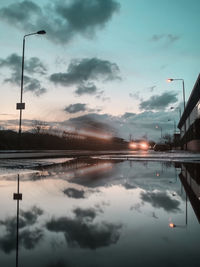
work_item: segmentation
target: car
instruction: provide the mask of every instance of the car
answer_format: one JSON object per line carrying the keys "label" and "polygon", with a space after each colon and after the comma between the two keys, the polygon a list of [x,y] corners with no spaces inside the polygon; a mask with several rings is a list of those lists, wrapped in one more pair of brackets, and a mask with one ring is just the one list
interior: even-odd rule
{"label": "car", "polygon": [[162,143],[158,143],[154,145],[153,150],[156,151],[165,151],[170,150],[170,146],[168,144]]}
{"label": "car", "polygon": [[129,144],[129,149],[134,150],[148,150],[149,148],[149,143],[146,141],[131,141]]}

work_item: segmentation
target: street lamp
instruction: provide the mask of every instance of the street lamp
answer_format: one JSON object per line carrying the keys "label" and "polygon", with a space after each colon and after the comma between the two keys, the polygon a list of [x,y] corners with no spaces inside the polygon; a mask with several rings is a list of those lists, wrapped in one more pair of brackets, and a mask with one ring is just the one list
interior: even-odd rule
{"label": "street lamp", "polygon": [[[168,77],[167,82],[178,81],[182,81],[183,95],[184,109],[185,112],[185,90],[184,79],[177,79],[169,78]],[[184,123],[184,136],[186,133],[186,123]],[[186,146],[186,150],[187,148],[187,141],[185,139]]]}
{"label": "street lamp", "polygon": [[21,87],[20,98],[20,102],[16,104],[16,109],[19,110],[20,110],[19,125],[19,149],[21,146],[21,132],[22,116],[22,110],[25,109],[25,103],[22,102],[23,98],[23,89],[24,73],[24,61],[25,45],[25,39],[27,36],[41,34],[39,35],[45,34],[47,33],[43,30],[40,30],[40,31],[32,33],[31,33],[24,35],[23,40],[23,47],[22,58],[22,62],[21,79]]}
{"label": "street lamp", "polygon": [[166,80],[168,81],[166,82],[170,82],[178,80],[178,81],[182,81],[183,93],[184,109],[185,112],[185,90],[184,79],[174,79],[170,78]]}
{"label": "street lamp", "polygon": [[168,119],[168,121],[173,121],[174,123],[174,135],[176,132],[176,121],[172,119]]}

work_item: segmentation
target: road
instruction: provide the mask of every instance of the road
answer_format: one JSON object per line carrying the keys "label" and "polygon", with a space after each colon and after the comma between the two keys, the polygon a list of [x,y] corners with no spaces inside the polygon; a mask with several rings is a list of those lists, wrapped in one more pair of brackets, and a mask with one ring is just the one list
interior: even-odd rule
{"label": "road", "polygon": [[167,152],[156,152],[151,150],[147,151],[133,151],[129,150],[123,151],[91,151],[83,150],[85,151],[73,150],[6,150],[0,150],[0,159],[40,159],[45,158],[76,157],[91,156],[95,157],[95,156],[103,158],[114,158],[129,159],[157,160],[180,161],[184,160],[195,161],[200,161],[200,153],[193,153],[179,150],[175,151],[175,150]]}

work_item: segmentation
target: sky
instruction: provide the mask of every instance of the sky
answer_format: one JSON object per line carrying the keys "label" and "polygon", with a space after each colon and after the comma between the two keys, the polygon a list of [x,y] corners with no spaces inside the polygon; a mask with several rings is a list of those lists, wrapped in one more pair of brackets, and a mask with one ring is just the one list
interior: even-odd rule
{"label": "sky", "polygon": [[45,29],[46,35],[35,35],[26,37],[23,100],[26,104],[26,108],[23,112],[22,126],[24,131],[32,128],[36,120],[44,122],[54,128],[61,130],[82,131],[86,129],[91,132],[100,129],[106,133],[126,139],[146,137],[157,141],[161,135],[161,128],[163,134],[173,134],[174,124],[178,124],[179,118],[179,108],[183,109],[182,82],[178,81],[167,83],[167,78],[180,78],[185,80],[186,101],[189,97],[199,73],[200,51],[199,21],[200,5],[200,0],[52,0],[28,1],[14,0],[0,0],[0,29],[1,35],[0,54],[0,125],[2,129],[18,129],[19,117],[19,112],[16,108],[16,103],[20,101],[21,62],[23,35]]}

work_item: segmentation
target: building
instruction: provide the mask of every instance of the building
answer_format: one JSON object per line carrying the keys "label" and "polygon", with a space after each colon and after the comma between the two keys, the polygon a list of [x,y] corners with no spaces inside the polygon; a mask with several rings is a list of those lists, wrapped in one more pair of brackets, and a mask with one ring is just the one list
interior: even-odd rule
{"label": "building", "polygon": [[193,151],[200,151],[200,73],[192,91],[183,113],[178,124],[178,128],[180,129],[181,137],[181,143],[183,148]]}

